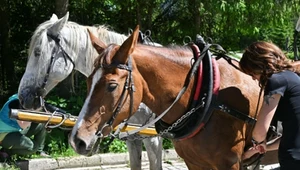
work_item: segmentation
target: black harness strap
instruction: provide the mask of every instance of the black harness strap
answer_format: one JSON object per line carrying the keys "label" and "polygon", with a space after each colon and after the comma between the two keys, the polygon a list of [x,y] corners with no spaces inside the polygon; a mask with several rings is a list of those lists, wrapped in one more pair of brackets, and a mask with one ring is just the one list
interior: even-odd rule
{"label": "black harness strap", "polygon": [[225,59],[226,61],[236,69],[241,71],[241,69],[231,61],[236,60],[232,58],[223,53],[218,53],[216,58],[217,60],[221,58]]}
{"label": "black harness strap", "polygon": [[254,125],[256,123],[256,119],[251,117],[250,116],[239,111],[231,108],[220,102],[218,102],[218,103],[215,107],[215,109],[217,109],[227,113],[243,121],[248,124]]}

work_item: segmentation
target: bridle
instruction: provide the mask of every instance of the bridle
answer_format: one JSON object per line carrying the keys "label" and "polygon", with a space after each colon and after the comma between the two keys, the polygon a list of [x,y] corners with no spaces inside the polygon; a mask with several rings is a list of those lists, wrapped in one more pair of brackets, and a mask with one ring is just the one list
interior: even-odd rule
{"label": "bridle", "polygon": [[[48,82],[48,79],[50,74],[51,68],[55,60],[56,55],[61,51],[63,55],[64,60],[67,67],[67,59],[72,63],[73,67],[72,69],[76,68],[75,67],[75,64],[71,57],[70,56],[64,49],[61,45],[60,42],[59,34],[56,36],[48,32],[47,31],[47,36],[54,41],[57,46],[58,46],[58,49],[53,48],[50,61],[49,67],[48,65],[47,71],[45,77],[43,81],[43,83],[40,88],[41,90],[45,90],[45,87]],[[41,104],[43,107],[44,101],[41,96],[41,91],[39,91],[36,95],[37,98],[40,97]]]}
{"label": "bridle", "polygon": [[[123,64],[112,62],[114,63],[108,64],[110,65],[104,64],[100,65],[99,69],[104,68],[110,68],[115,67],[124,70],[128,70],[129,74],[126,79],[126,81],[122,92],[120,98],[119,102],[116,108],[113,113],[112,117],[107,121],[101,129],[96,132],[96,134],[98,137],[98,139],[104,137],[102,132],[106,127],[110,127],[111,131],[113,131],[111,127],[116,117],[120,111],[122,106],[123,101],[124,102],[125,93],[128,89],[130,96],[130,106],[129,117],[122,122],[119,126],[118,130],[116,130],[114,134],[111,134],[111,138],[110,141],[112,141],[119,132],[119,130],[126,126],[127,126],[127,122],[133,114],[133,92],[135,92],[134,81],[133,82],[132,69],[132,57],[133,56],[129,55],[127,64]],[[151,32],[149,29],[144,35],[140,30],[139,35],[138,42],[143,44],[147,44],[154,43],[154,42],[151,38]],[[109,142],[108,141],[107,146],[111,143]]]}
{"label": "bridle", "polygon": [[[122,64],[114,62],[108,65],[106,64],[100,64],[99,69],[105,68],[103,69],[113,68],[113,67],[124,70],[127,70],[129,74],[126,79],[123,90],[119,99],[118,105],[117,106],[113,113],[112,117],[105,123],[101,129],[96,132],[96,134],[97,138],[95,143],[92,148],[93,151],[97,150],[98,145],[101,141],[104,136],[102,131],[106,128],[110,128],[110,132],[109,133],[110,139],[102,148],[106,148],[110,145],[122,128],[126,126],[129,119],[133,114],[133,92],[135,92],[135,90],[132,73],[132,58],[131,56],[127,57],[129,58],[127,64]],[[122,122],[119,126],[118,130],[115,131],[114,134],[111,133],[113,129],[112,125],[116,117],[120,111],[122,107],[123,103],[125,99],[125,92],[129,90],[130,100],[130,106],[129,117]]]}
{"label": "bridle", "polygon": [[[111,127],[114,121],[121,109],[124,101],[125,99],[125,92],[128,91],[130,96],[130,104],[129,117],[122,122],[126,124],[128,120],[133,114],[133,92],[135,92],[135,88],[133,79],[132,70],[132,58],[131,56],[127,57],[129,58],[127,64],[123,64],[117,63],[114,62],[108,65],[106,64],[102,64],[99,68],[99,69],[104,68],[106,69],[114,67],[119,69],[126,70],[127,70],[129,74],[126,79],[123,90],[119,99],[118,105],[117,106],[113,113],[112,117],[110,118],[98,132],[95,132],[99,139],[100,138],[104,137],[103,133],[101,132],[107,127]],[[111,137],[114,138],[114,136]]]}

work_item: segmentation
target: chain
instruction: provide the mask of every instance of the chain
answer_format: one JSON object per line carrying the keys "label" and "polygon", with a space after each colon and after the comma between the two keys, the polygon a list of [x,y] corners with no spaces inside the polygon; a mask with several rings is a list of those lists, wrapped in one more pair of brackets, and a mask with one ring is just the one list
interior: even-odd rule
{"label": "chain", "polygon": [[160,132],[159,134],[155,135],[147,136],[149,135],[144,135],[134,134],[129,136],[131,137],[128,137],[120,139],[121,140],[127,140],[131,141],[138,140],[144,140],[142,139],[157,137],[162,136],[166,134],[175,128],[180,123],[185,119],[195,112],[199,109],[204,107],[205,103],[204,99],[205,101],[206,94],[204,94],[204,96],[201,100],[201,104],[194,108],[193,108],[188,112],[183,115],[178,119],[170,126],[166,129]]}
{"label": "chain", "polygon": [[180,123],[185,119],[191,115],[193,113],[199,109],[203,107],[204,107],[205,103],[204,101],[205,97],[205,95],[201,100],[201,104],[194,108],[193,108],[188,112],[183,115],[178,119],[170,126],[166,129],[162,131],[157,135],[162,136],[166,134],[173,129]]}

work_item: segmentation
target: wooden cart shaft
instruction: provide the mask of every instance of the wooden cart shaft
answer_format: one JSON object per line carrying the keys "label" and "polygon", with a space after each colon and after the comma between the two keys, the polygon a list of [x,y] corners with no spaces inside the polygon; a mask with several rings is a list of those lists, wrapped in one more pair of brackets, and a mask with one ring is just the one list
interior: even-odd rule
{"label": "wooden cart shaft", "polygon": [[[44,112],[32,111],[15,109],[11,109],[10,117],[19,120],[32,122],[41,123],[47,123],[49,120],[49,124],[53,125],[57,125],[61,123],[64,119],[64,116],[61,114],[57,114],[57,113],[52,115],[48,113]],[[62,126],[67,127],[72,127],[74,126],[77,119],[77,116],[70,115],[69,117],[66,117],[66,119],[62,124]],[[144,135],[157,135],[155,128],[148,128],[139,132],[139,134]],[[139,128],[139,126],[135,125],[129,125],[127,126],[121,130],[122,132],[127,131],[133,130]],[[119,127],[115,127],[115,129],[113,130],[115,130]]]}

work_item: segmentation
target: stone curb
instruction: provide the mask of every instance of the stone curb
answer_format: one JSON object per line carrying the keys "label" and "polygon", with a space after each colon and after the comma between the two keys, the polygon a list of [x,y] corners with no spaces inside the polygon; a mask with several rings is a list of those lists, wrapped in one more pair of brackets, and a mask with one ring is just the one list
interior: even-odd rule
{"label": "stone curb", "polygon": [[[108,153],[106,154],[99,154],[88,157],[83,156],[69,157],[55,158],[57,159],[51,158],[39,158],[22,161],[18,161],[17,163],[18,167],[22,170],[50,170],[67,168],[90,167],[95,166],[108,165],[125,164],[129,164],[129,154],[127,153]],[[171,149],[169,150],[163,150],[163,161],[172,160],[176,160],[180,159],[175,150]],[[148,159],[146,151],[143,151],[142,156],[142,160],[143,162],[148,161]],[[9,167],[9,165],[5,164],[0,164],[0,169],[5,169]]]}

